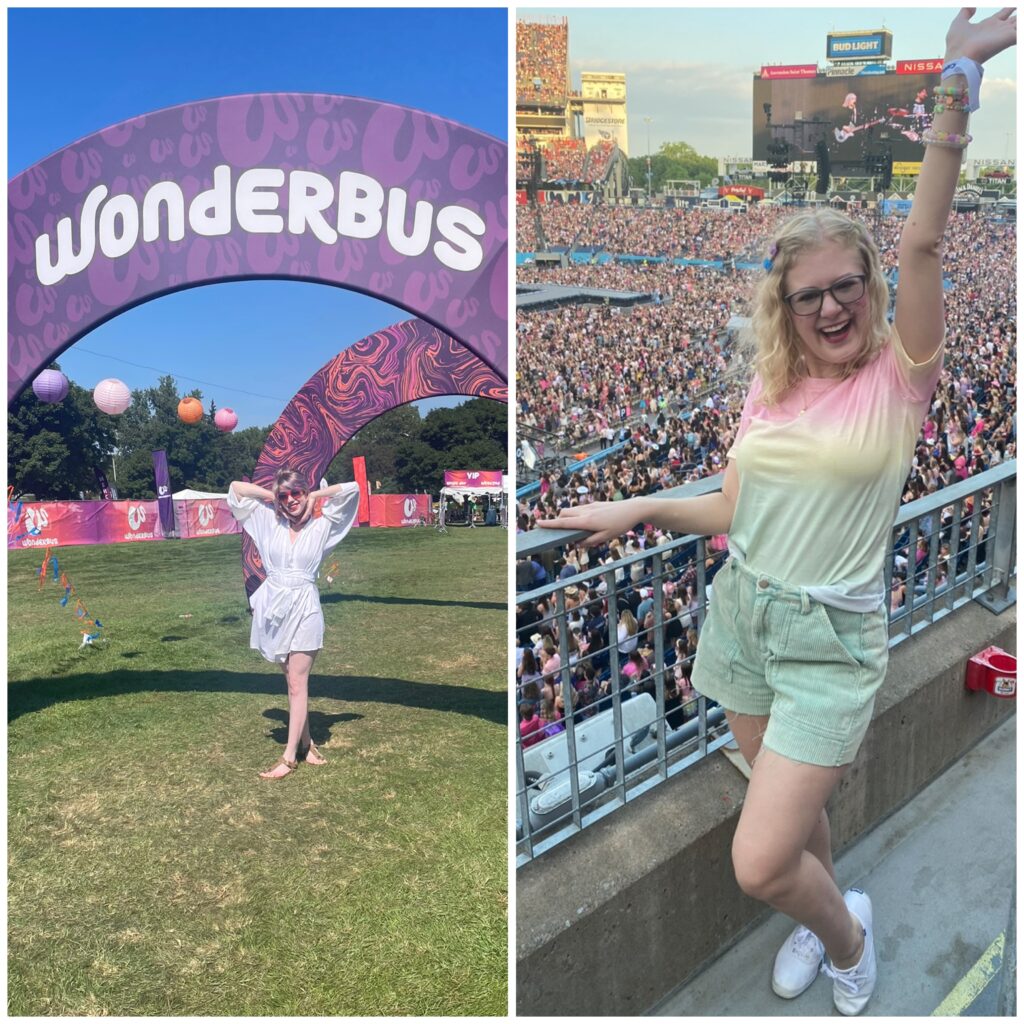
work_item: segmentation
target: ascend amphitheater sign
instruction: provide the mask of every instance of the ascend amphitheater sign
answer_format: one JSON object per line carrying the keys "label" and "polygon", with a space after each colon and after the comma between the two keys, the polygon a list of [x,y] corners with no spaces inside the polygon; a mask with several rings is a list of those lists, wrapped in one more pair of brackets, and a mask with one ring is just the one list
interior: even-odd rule
{"label": "ascend amphitheater sign", "polygon": [[406,309],[455,338],[507,380],[507,146],[495,138],[423,112],[357,98],[308,94],[255,94],[189,104],[134,118],[81,140],[41,161],[9,183],[8,401],[13,400],[42,368],[90,330],[126,309],[166,293],[220,281],[278,278],[320,282],[364,292]]}

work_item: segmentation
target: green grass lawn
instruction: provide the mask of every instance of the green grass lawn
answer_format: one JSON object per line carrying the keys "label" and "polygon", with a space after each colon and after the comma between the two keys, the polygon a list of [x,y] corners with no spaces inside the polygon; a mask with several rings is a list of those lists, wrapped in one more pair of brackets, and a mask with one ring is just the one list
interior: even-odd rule
{"label": "green grass lawn", "polygon": [[37,551],[9,553],[8,994],[10,1015],[503,1015],[507,1012],[506,531],[357,530],[338,547],[339,576],[321,595],[328,629],[310,685],[311,731],[330,763],[270,783],[257,777],[283,750],[287,704],[283,674],[248,647],[249,621],[242,584],[239,537],[60,549],[57,557],[89,612],[103,622],[104,641],[81,650],[79,628],[52,578],[39,588]]}

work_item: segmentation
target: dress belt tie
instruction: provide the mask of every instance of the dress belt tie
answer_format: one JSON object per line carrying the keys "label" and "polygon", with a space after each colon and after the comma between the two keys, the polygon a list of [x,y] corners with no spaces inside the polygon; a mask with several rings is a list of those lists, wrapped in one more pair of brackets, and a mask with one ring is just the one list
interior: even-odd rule
{"label": "dress belt tie", "polygon": [[273,588],[272,597],[265,611],[264,622],[266,630],[276,629],[283,621],[291,607],[293,598],[293,592],[315,582],[315,576],[296,570],[275,570],[268,573],[267,581]]}

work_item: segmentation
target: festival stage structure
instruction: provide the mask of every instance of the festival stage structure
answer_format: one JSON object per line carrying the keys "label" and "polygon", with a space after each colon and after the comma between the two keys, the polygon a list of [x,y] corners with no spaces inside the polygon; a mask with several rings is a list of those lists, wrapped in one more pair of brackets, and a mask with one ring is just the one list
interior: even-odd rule
{"label": "festival stage structure", "polygon": [[[97,326],[133,307],[172,292],[219,282],[260,279],[311,281],[361,292],[398,306],[414,316],[358,341],[310,379],[281,415],[253,472],[255,483],[270,483],[274,467],[289,462],[318,477],[344,443],[366,422],[403,403],[437,395],[458,394],[507,401],[508,159],[506,143],[473,129],[414,109],[359,98],[318,94],[264,93],[215,99],[166,109],[121,122],[54,153],[9,182],[8,399],[9,405],[46,365]],[[247,593],[253,592],[265,576],[247,536],[242,542]]]}

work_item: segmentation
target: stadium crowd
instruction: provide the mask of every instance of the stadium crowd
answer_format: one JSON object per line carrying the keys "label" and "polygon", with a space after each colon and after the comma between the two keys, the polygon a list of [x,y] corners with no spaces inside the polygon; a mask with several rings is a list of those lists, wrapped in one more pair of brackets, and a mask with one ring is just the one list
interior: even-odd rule
{"label": "stadium crowd", "polygon": [[568,77],[568,24],[565,18],[558,24],[547,24],[516,21],[516,104],[564,105],[567,97]]}
{"label": "stadium crowd", "polygon": [[[662,265],[610,264],[553,269],[520,268],[519,279],[649,293],[655,301],[627,308],[590,304],[517,315],[517,412],[520,429],[539,428],[561,435],[567,448],[620,445],[605,459],[574,469],[572,464],[542,473],[538,490],[517,505],[517,531],[529,531],[537,518],[553,517],[565,505],[650,493],[719,473],[737,427],[750,373],[722,330],[731,315],[744,314],[754,272]],[[979,214],[958,214],[952,218],[945,240],[947,338],[944,369],[921,434],[903,497],[905,502],[927,495],[1016,456],[1016,234],[1013,222],[997,222]],[[674,728],[694,712],[688,674],[699,618],[693,549],[680,553],[659,580],[652,579],[650,558],[616,570],[619,605],[629,616],[608,624],[605,586],[566,589],[573,707],[592,715],[616,686],[625,694],[652,691],[653,587],[663,588],[667,711],[671,700]],[[756,258],[784,210],[754,208],[747,214],[561,207],[550,220],[555,232],[574,233],[586,222],[589,242],[613,253],[695,256],[728,260]],[[519,674],[520,730],[533,744],[557,729],[565,707],[558,650],[559,624],[548,601],[523,601],[517,607]],[[897,542],[890,608],[895,613],[905,604],[907,586],[922,594],[929,583],[939,591],[967,565],[972,527],[978,529],[978,560],[984,557],[992,498],[988,496],[962,516],[956,567],[952,566],[953,506],[930,518],[913,553],[906,534]],[[628,534],[590,552],[571,546],[518,562],[517,590],[521,593],[665,543],[672,538],[639,524]],[[895,269],[901,218],[867,213],[887,273]],[[611,678],[609,643],[619,650],[620,678]],[[723,557],[717,552],[705,566],[709,582]],[[934,529],[939,529],[937,562],[928,559]]]}

